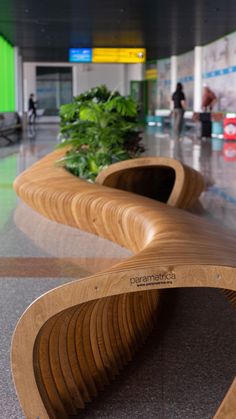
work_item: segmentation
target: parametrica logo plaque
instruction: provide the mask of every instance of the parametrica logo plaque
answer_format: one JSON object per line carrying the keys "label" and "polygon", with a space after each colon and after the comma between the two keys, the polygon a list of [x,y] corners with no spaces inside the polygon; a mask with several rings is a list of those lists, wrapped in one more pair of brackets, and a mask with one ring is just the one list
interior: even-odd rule
{"label": "parametrica logo plaque", "polygon": [[172,285],[174,280],[176,279],[176,276],[174,272],[163,272],[161,273],[148,275],[144,276],[140,276],[132,277],[130,279],[130,284],[131,286],[135,285],[138,287],[146,286],[159,285]]}

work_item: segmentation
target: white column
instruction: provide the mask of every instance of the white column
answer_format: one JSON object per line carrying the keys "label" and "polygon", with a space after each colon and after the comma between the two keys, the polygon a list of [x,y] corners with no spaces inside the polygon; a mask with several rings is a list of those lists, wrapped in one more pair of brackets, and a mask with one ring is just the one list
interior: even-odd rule
{"label": "white column", "polygon": [[124,64],[123,67],[123,72],[124,88],[124,95],[128,96],[130,92],[129,91],[128,74],[128,64]]}
{"label": "white column", "polygon": [[176,90],[177,78],[177,56],[171,56],[171,94]]}
{"label": "white column", "polygon": [[36,94],[36,63],[24,63],[24,110],[27,111],[28,109],[28,100],[29,96],[31,93]]}
{"label": "white column", "polygon": [[79,64],[74,64],[72,68],[72,85],[73,85],[72,89],[72,93],[75,98],[78,94],[79,88],[78,90],[79,76]]}
{"label": "white column", "polygon": [[58,110],[60,107],[60,82],[59,77],[57,81],[56,79],[56,106]]}
{"label": "white column", "polygon": [[199,46],[196,46],[194,50],[194,109],[192,109],[196,112],[200,112],[201,111],[202,97],[202,83],[203,63],[203,47]]}
{"label": "white column", "polygon": [[118,90],[119,90],[122,95],[126,95],[127,94],[126,91],[127,91],[126,86],[126,73],[125,64],[119,64],[119,74],[120,72],[119,79],[120,81]]}

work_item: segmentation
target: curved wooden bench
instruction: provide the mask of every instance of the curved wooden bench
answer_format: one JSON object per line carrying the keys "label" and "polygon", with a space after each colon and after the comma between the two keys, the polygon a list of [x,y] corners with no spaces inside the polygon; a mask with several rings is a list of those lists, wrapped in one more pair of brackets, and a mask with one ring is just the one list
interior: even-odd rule
{"label": "curved wooden bench", "polygon": [[[204,189],[204,180],[200,173],[189,167],[177,160],[165,157],[144,157],[126,161],[122,161],[111,165],[102,171],[96,178],[96,182],[105,186],[137,193],[137,194],[166,203],[174,207],[186,209],[191,208],[195,203],[197,198]],[[222,290],[229,301],[236,307],[236,293],[228,290]]]}
{"label": "curved wooden bench", "polygon": [[204,180],[200,173],[189,167],[177,160],[165,157],[145,157],[119,162],[111,165],[97,176],[96,182],[103,185],[118,189],[124,190],[148,197],[178,208],[191,208],[204,188]]}
{"label": "curved wooden bench", "polygon": [[[215,287],[236,291],[236,238],[224,230],[218,229],[205,220],[145,197],[128,192],[89,183],[75,177],[54,164],[61,152],[54,152],[37,163],[17,178],[15,188],[20,197],[33,208],[52,220],[85,230],[111,240],[134,251],[134,256],[98,274],[57,287],[38,298],[25,312],[17,324],[12,343],[12,370],[16,388],[21,405],[27,418],[67,418],[74,415],[106,385],[113,379],[130,359],[152,328],[160,297],[160,290],[177,287]],[[223,411],[230,411],[232,397],[227,397],[223,406]],[[218,413],[217,418],[227,418]]]}

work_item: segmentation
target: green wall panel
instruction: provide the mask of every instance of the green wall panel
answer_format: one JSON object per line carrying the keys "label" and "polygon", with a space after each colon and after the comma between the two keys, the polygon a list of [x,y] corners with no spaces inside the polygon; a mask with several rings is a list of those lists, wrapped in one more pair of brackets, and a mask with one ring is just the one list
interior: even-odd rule
{"label": "green wall panel", "polygon": [[0,112],[8,112],[15,111],[15,77],[14,48],[0,35]]}

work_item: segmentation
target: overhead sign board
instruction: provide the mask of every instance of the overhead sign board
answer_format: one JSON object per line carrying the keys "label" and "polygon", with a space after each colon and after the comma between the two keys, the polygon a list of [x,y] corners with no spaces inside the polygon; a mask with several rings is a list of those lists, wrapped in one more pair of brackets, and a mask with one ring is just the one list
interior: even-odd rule
{"label": "overhead sign board", "polygon": [[146,60],[146,49],[144,48],[93,48],[93,53],[92,62],[97,63],[144,63]]}
{"label": "overhead sign board", "polygon": [[69,53],[69,60],[70,62],[79,63],[88,63],[92,62],[92,48],[70,48]]}
{"label": "overhead sign board", "polygon": [[85,48],[69,48],[69,61],[73,63],[92,63],[90,62],[97,63],[144,63],[146,60],[146,48]]}

